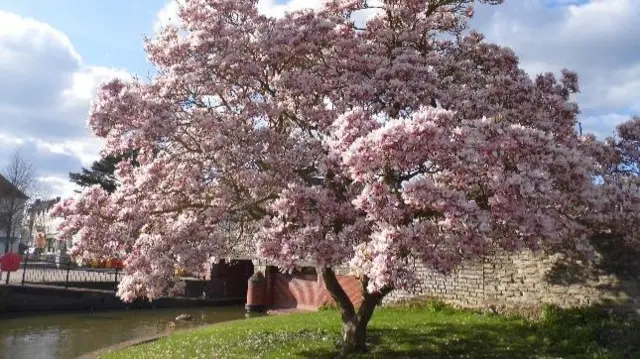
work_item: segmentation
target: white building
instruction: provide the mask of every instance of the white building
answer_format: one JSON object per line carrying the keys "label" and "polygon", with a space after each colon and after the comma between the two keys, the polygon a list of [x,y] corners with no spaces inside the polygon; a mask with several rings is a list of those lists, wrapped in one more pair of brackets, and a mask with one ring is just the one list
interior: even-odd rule
{"label": "white building", "polygon": [[23,237],[21,231],[28,197],[19,189],[4,177],[0,174],[0,256],[8,251],[13,252],[18,252],[20,240]]}
{"label": "white building", "polygon": [[60,223],[61,218],[51,216],[51,210],[60,201],[60,197],[49,200],[42,200],[38,199],[27,209],[27,215],[23,237],[23,242],[30,247],[34,247],[42,248],[42,253],[54,253],[60,250],[66,251],[68,244],[67,242],[59,242],[57,239],[57,228]]}

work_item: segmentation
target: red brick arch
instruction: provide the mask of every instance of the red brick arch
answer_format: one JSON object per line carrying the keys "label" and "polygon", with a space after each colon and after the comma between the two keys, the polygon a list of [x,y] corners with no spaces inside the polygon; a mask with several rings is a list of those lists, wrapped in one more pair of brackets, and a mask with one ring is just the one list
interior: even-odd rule
{"label": "red brick arch", "polygon": [[[267,274],[269,306],[273,308],[282,309],[290,309],[292,308],[310,310],[316,310],[325,304],[333,303],[333,302],[323,283],[318,281],[315,269],[310,267],[306,267],[299,271],[292,273],[281,273],[274,267],[269,267]],[[351,276],[338,276],[339,281],[349,297],[356,306],[360,304],[362,300],[359,281]]]}

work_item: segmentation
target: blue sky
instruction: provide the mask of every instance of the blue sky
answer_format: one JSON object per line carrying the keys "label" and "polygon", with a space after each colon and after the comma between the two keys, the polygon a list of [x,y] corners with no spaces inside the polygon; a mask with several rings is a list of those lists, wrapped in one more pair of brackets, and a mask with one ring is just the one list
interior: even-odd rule
{"label": "blue sky", "polygon": [[71,40],[75,48],[87,64],[119,68],[124,68],[137,73],[146,73],[150,67],[146,60],[142,45],[143,36],[152,34],[152,26],[158,12],[166,2],[162,0],[130,1],[126,0],[93,1],[73,0],[58,0],[54,1],[44,0],[0,0],[0,10],[10,12],[41,21],[66,34]]}
{"label": "blue sky", "polygon": [[[86,130],[86,116],[91,98],[97,85],[108,78],[134,73],[144,77],[151,70],[142,47],[143,36],[152,34],[155,27],[175,17],[175,4],[165,0],[127,1],[46,0],[0,0],[0,167],[5,166],[9,153],[19,148],[37,167],[41,181],[49,190],[48,195],[53,197],[72,193],[73,187],[67,180],[67,173],[89,165],[96,157],[102,144]],[[582,110],[581,119],[585,131],[597,133],[601,137],[611,134],[615,125],[634,113],[640,114],[640,42],[637,37],[640,32],[640,0],[506,0],[504,5],[498,7],[478,6],[473,26],[485,34],[490,41],[513,48],[521,60],[522,67],[531,74],[547,71],[556,72],[565,67],[578,71],[582,91],[577,100]],[[323,0],[259,0],[259,10],[266,14],[279,17],[284,11],[318,6]]]}

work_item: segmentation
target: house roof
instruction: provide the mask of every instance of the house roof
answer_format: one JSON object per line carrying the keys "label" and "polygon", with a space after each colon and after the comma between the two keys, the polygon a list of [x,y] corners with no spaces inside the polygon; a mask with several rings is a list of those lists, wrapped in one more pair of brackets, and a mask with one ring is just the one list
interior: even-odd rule
{"label": "house roof", "polygon": [[56,204],[60,201],[60,197],[57,197],[57,198],[49,200],[42,200],[38,199],[34,202],[30,208],[30,211],[34,212],[41,211],[47,212],[49,210]]}
{"label": "house roof", "polygon": [[30,198],[25,194],[8,180],[0,174],[0,197],[11,196],[15,196],[19,198],[26,199]]}

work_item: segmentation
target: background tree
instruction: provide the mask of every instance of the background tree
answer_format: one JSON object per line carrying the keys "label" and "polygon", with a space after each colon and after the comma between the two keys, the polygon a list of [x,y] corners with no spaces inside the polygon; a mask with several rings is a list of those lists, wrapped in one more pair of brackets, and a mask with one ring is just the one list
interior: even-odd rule
{"label": "background tree", "polygon": [[[106,140],[105,152],[115,154],[139,148],[137,169],[125,160],[116,165],[115,177],[122,185],[111,194],[92,186],[77,199],[65,201],[55,212],[65,218],[60,233],[76,238],[75,254],[125,257],[126,273],[117,292],[127,301],[138,297],[157,298],[171,289],[175,265],[196,272],[206,260],[233,257],[236,250],[249,250],[289,271],[302,262],[315,262],[321,279],[340,310],[343,326],[343,354],[366,349],[367,325],[381,299],[396,288],[412,289],[416,281],[415,261],[445,274],[465,261],[478,259],[498,251],[563,251],[584,256],[592,253],[587,237],[607,224],[600,215],[607,193],[594,180],[603,167],[593,149],[603,144],[596,141],[590,146],[575,131],[578,108],[569,98],[578,91],[576,74],[564,70],[560,79],[545,73],[532,80],[520,67],[512,50],[485,42],[481,34],[467,30],[473,0],[388,0],[374,6],[378,13],[363,26],[355,25],[352,14],[370,7],[365,1],[332,0],[322,9],[293,12],[278,20],[258,14],[256,0],[190,0],[180,12],[181,24],[169,26],[145,45],[159,73],[150,83],[113,81],[102,86],[88,121],[94,133]],[[362,284],[363,303],[356,309],[335,277],[335,266],[347,266]],[[231,221],[241,228],[230,237],[227,226]]]}
{"label": "background tree", "polygon": [[69,175],[70,181],[82,187],[89,187],[93,185],[98,185],[103,188],[106,192],[111,193],[115,191],[117,187],[117,185],[114,173],[117,163],[124,160],[132,161],[135,166],[136,151],[130,151],[124,154],[112,155],[106,156],[96,161],[92,164],[90,169],[82,168],[80,172],[75,173],[70,171]]}
{"label": "background tree", "polygon": [[[36,172],[35,167],[27,160],[23,156],[19,151],[15,151],[11,157],[8,164],[3,170],[0,186],[0,227],[5,235],[10,238],[19,238],[19,231],[23,224],[23,219],[26,212],[29,196],[34,193],[37,185]],[[8,239],[5,245],[5,252],[11,251],[11,240]]]}

